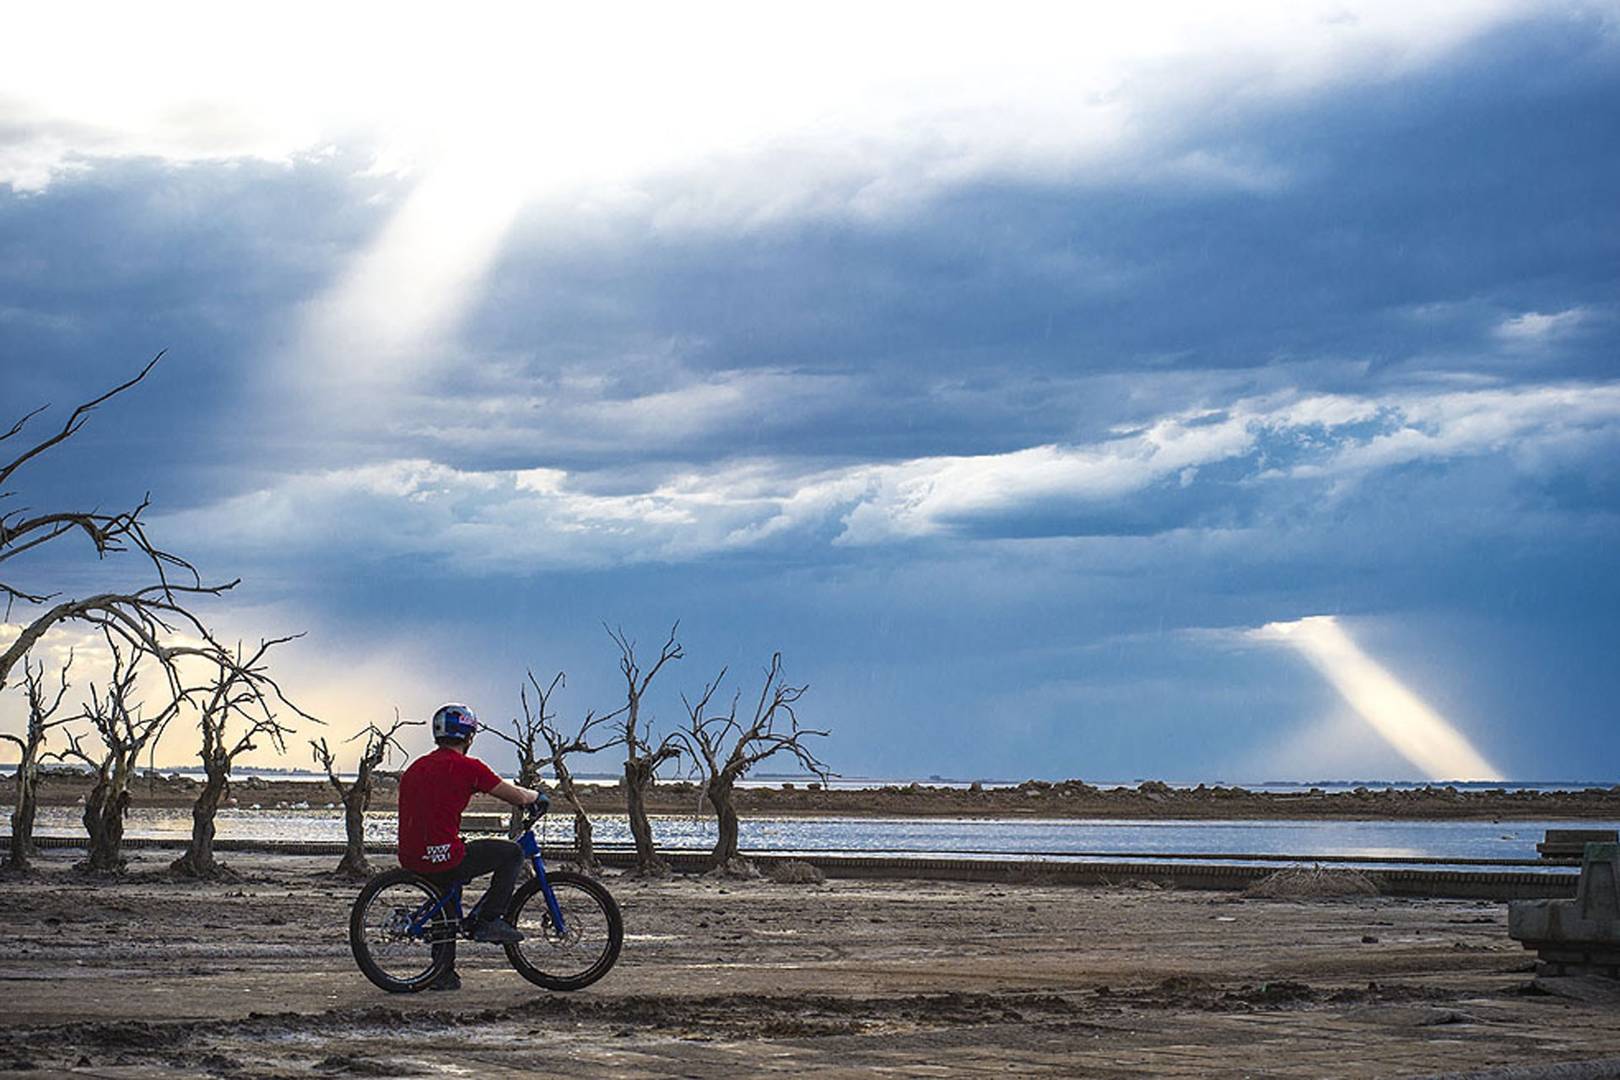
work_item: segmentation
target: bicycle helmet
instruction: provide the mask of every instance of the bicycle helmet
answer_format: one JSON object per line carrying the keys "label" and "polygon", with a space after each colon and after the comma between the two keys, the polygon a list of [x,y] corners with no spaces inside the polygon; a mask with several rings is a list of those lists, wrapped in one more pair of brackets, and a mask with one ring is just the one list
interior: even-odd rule
{"label": "bicycle helmet", "polygon": [[480,724],[474,712],[467,705],[456,703],[448,703],[440,707],[433,715],[431,723],[433,737],[436,741],[442,739],[463,739],[469,737],[479,730]]}

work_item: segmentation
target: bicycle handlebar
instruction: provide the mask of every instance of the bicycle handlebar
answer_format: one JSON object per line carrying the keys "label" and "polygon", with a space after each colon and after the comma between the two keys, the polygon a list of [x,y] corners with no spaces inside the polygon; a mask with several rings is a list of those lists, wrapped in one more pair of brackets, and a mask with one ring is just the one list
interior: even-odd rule
{"label": "bicycle handlebar", "polygon": [[522,820],[525,828],[530,827],[548,812],[550,803],[549,797],[545,793],[540,793],[535,801],[524,808]]}

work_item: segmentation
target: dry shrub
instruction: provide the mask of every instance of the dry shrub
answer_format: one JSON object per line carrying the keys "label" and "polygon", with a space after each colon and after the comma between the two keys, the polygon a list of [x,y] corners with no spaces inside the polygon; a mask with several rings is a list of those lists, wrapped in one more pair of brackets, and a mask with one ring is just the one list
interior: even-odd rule
{"label": "dry shrub", "polygon": [[770,865],[766,871],[766,876],[774,882],[781,884],[822,884],[825,880],[825,875],[819,868],[810,863],[800,860],[787,860]]}
{"label": "dry shrub", "polygon": [[728,860],[710,869],[704,874],[704,878],[715,879],[738,880],[751,880],[756,879],[761,875],[752,861],[738,857]]}
{"label": "dry shrub", "polygon": [[1328,868],[1318,865],[1311,867],[1291,867],[1279,870],[1254,883],[1245,890],[1245,896],[1292,899],[1378,895],[1381,890],[1376,880],[1361,871],[1345,868]]}

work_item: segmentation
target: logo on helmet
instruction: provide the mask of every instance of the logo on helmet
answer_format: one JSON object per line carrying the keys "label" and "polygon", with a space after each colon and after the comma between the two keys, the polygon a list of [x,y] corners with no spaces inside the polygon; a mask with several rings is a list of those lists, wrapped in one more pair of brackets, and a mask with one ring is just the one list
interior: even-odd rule
{"label": "logo on helmet", "polygon": [[456,703],[442,705],[434,714],[431,723],[433,736],[436,740],[445,738],[456,739],[466,738],[479,730],[479,723],[475,714],[469,707]]}

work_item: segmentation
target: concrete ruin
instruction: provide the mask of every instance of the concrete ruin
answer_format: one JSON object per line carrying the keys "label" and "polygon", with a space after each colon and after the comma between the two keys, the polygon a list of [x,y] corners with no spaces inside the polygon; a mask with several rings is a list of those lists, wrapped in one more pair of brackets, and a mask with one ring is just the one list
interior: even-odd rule
{"label": "concrete ruin", "polygon": [[1540,975],[1598,975],[1620,979],[1620,843],[1590,843],[1585,846],[1576,898],[1567,900],[1528,900],[1510,904],[1508,928],[1509,936],[1538,953]]}
{"label": "concrete ruin", "polygon": [[1589,843],[1620,843],[1620,831],[1609,829],[1548,829],[1545,833],[1544,840],[1536,845],[1540,857],[1545,860],[1578,862],[1583,858],[1585,846]]}

